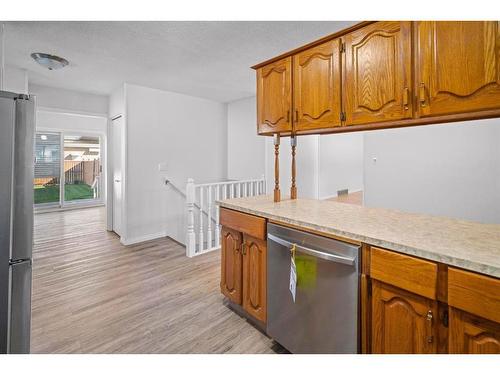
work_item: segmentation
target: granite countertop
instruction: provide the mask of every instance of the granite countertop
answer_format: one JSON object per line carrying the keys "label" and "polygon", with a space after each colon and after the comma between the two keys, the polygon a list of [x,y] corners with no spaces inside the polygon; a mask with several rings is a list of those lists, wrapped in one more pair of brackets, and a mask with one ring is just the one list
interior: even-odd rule
{"label": "granite countertop", "polygon": [[306,199],[291,200],[287,199],[277,203],[273,202],[271,195],[223,200],[218,202],[220,206],[317,231],[342,237],[435,261],[500,278],[500,224],[486,224],[429,215],[415,214],[380,208],[372,208],[330,201]]}

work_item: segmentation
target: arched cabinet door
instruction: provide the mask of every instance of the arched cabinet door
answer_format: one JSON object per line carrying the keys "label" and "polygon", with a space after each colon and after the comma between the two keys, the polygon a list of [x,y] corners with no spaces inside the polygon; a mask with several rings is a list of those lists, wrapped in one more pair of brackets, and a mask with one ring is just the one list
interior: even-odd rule
{"label": "arched cabinet door", "polygon": [[262,322],[266,322],[267,314],[267,250],[267,246],[265,241],[244,234],[243,243],[243,308],[251,315]]}
{"label": "arched cabinet door", "polygon": [[293,57],[294,81],[294,120],[296,130],[312,130],[337,126],[341,125],[340,115],[341,109],[340,39],[336,39],[301,52]]}
{"label": "arched cabinet door", "polygon": [[426,354],[437,353],[438,334],[437,329],[437,302],[386,284],[373,280],[372,289],[372,353],[381,354]]}
{"label": "arched cabinet door", "polygon": [[292,58],[288,57],[257,69],[257,108],[258,134],[268,134],[280,132],[288,132],[292,130],[291,97]]}
{"label": "arched cabinet door", "polygon": [[482,22],[458,21],[446,22],[416,22],[417,54],[416,87],[418,103],[418,112],[421,117],[487,110],[500,108],[500,21]]}
{"label": "arched cabinet door", "polygon": [[345,71],[344,80],[345,84],[344,99],[347,125],[357,125],[410,118],[413,116],[413,107],[411,97],[412,85],[411,22],[378,22],[345,35]]}
{"label": "arched cabinet door", "polygon": [[457,309],[450,307],[449,320],[449,352],[453,354],[500,354],[500,324],[469,314]]}
{"label": "arched cabinet door", "polygon": [[222,227],[221,234],[221,281],[220,283],[221,291],[228,299],[237,304],[242,304],[242,270],[241,233],[226,227]]}

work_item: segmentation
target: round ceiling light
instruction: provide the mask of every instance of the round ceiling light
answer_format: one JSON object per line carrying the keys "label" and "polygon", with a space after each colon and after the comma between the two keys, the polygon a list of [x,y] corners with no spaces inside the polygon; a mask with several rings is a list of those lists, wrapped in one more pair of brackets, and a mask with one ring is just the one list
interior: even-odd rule
{"label": "round ceiling light", "polygon": [[68,65],[69,63],[67,60],[61,57],[49,54],[43,53],[32,53],[31,56],[37,63],[46,68],[50,70],[55,70],[60,69]]}

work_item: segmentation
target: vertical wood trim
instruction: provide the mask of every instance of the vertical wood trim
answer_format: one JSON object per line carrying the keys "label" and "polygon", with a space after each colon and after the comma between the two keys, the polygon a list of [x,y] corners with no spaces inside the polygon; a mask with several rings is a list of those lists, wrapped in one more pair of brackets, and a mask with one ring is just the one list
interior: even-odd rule
{"label": "vertical wood trim", "polygon": [[280,197],[279,176],[279,155],[280,135],[278,134],[274,134],[274,138],[275,158],[275,165],[274,163],[275,171],[275,179],[274,198],[274,202],[278,202],[280,201]]}
{"label": "vertical wood trim", "polygon": [[297,197],[296,176],[296,148],[297,140],[296,136],[293,136],[289,139],[291,139],[291,145],[292,159],[291,166],[292,164],[291,177],[291,199],[296,199]]}

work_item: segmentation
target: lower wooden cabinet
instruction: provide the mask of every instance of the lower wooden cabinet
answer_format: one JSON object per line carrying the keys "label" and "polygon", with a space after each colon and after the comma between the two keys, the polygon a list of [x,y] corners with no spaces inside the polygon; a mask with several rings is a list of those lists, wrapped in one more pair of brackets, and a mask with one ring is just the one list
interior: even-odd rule
{"label": "lower wooden cabinet", "polygon": [[264,323],[266,322],[267,314],[267,245],[265,239],[252,236],[230,228],[223,225],[221,232],[221,283],[220,281],[221,292],[232,302],[242,306],[245,311],[254,318]]}
{"label": "lower wooden cabinet", "polygon": [[451,307],[450,306],[449,319],[449,352],[453,354],[500,354],[500,324],[487,320]]}
{"label": "lower wooden cabinet", "polygon": [[237,304],[242,304],[242,251],[241,253],[242,235],[240,232],[230,229],[226,227],[222,227],[221,236],[221,281],[220,283],[221,291],[228,299]]}
{"label": "lower wooden cabinet", "polygon": [[252,316],[261,321],[265,322],[267,315],[267,290],[266,286],[267,272],[267,247],[265,241],[247,235],[243,235],[243,308]]}
{"label": "lower wooden cabinet", "polygon": [[372,353],[381,354],[426,354],[437,353],[437,326],[436,322],[437,312],[437,302],[386,284],[373,279],[372,286],[372,314],[371,318],[372,332]]}

